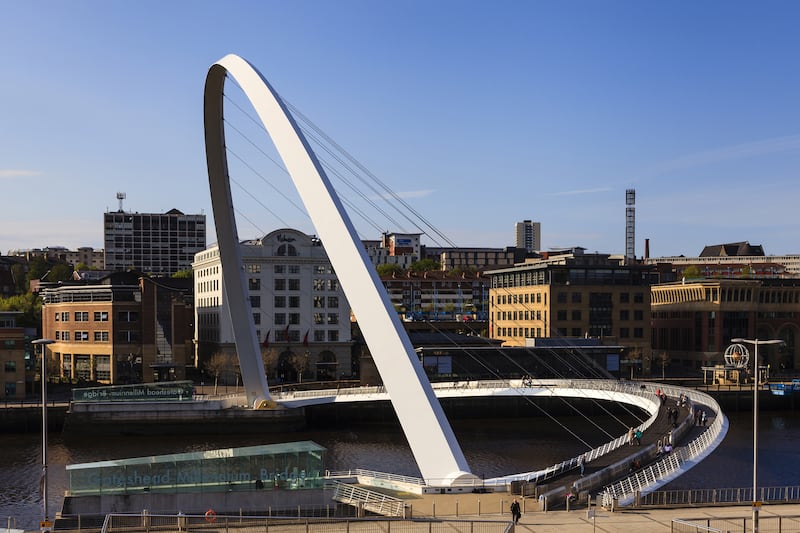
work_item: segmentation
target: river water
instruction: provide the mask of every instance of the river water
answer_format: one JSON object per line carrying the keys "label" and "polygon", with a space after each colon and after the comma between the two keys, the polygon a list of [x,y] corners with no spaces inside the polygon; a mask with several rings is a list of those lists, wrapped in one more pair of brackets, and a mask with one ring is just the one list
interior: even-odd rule
{"label": "river water", "polygon": [[[326,447],[326,467],[331,470],[358,468],[415,476],[419,473],[401,430],[396,425],[374,425],[325,428],[283,434],[92,437],[70,437],[51,433],[48,449],[49,513],[52,518],[60,508],[64,492],[68,487],[65,466],[69,464],[222,448],[307,440],[312,440]],[[453,422],[453,428],[473,473],[484,478],[533,470],[557,463],[586,449],[579,439],[594,447],[610,439],[583,417],[561,417],[558,425],[545,418],[462,420]],[[39,491],[41,467],[41,436],[37,434],[2,434],[0,442],[0,528],[10,519],[11,528],[38,529],[42,506]],[[744,412],[729,414],[730,428],[724,443],[697,466],[670,484],[669,488],[752,487],[752,414]],[[800,414],[793,412],[761,412],[759,423],[759,484],[763,486],[800,485],[800,463],[796,456],[800,439]],[[615,437],[624,433],[631,420],[593,417],[594,421]]]}

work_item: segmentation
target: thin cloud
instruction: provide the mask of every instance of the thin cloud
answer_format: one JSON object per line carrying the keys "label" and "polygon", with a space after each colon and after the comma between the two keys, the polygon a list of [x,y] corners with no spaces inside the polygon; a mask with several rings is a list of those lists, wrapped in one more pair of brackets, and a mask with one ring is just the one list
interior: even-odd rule
{"label": "thin cloud", "polygon": [[654,173],[661,173],[689,168],[727,161],[755,157],[768,154],[791,151],[800,150],[800,134],[750,142],[692,154],[663,162],[654,169]]}
{"label": "thin cloud", "polygon": [[43,174],[38,171],[18,169],[0,169],[0,179],[5,179],[22,178],[33,177],[38,176]]}
{"label": "thin cloud", "polygon": [[612,189],[609,187],[601,187],[603,188],[583,189],[550,193],[551,196],[568,196],[575,195],[592,194],[611,191]]}

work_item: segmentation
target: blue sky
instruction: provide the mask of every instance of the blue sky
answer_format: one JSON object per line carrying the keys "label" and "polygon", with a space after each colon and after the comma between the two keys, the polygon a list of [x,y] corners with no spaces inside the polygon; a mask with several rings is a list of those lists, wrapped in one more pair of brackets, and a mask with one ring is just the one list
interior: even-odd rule
{"label": "blue sky", "polygon": [[[116,192],[126,191],[125,210],[160,213],[174,207],[188,213],[210,213],[202,129],[202,90],[208,66],[228,53],[237,53],[255,65],[278,91],[460,246],[512,246],[514,222],[528,218],[542,223],[543,247],[582,246],[592,251],[623,253],[625,242],[625,188],[637,189],[636,254],[642,256],[646,237],[653,256],[697,255],[704,245],[744,240],[763,245],[768,254],[800,253],[797,201],[800,197],[800,69],[798,65],[800,5],[796,2],[501,1],[497,2],[324,0],[207,2],[199,1],[3,1],[0,167],[0,254],[16,248],[102,246],[102,212],[117,209]],[[282,224],[265,220],[258,227],[275,230]]]}

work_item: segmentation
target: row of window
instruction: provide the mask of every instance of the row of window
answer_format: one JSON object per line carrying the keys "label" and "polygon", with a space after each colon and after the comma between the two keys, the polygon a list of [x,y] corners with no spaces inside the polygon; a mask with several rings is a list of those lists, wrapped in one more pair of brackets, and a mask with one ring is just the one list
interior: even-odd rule
{"label": "row of window", "polygon": [[[57,331],[55,333],[55,341],[89,342],[90,336],[88,331]],[[123,343],[138,342],[140,338],[139,331],[118,331],[116,340]],[[93,331],[93,342],[109,342],[110,338],[108,331]]]}
{"label": "row of window", "polygon": [[[339,296],[314,296],[312,304],[314,308],[324,308],[339,309]],[[286,308],[288,303],[288,308],[300,308],[300,296],[289,296],[288,299],[284,296],[274,296],[274,308]],[[261,308],[261,297],[256,295],[249,296],[251,308]]]}
{"label": "row of window", "polygon": [[[139,318],[139,313],[136,311],[117,311],[117,320],[120,322],[136,322]],[[76,311],[72,313],[72,315],[75,322],[89,322],[89,311]],[[93,321],[98,322],[107,322],[109,319],[109,313],[106,311],[95,311],[93,314]],[[54,313],[54,320],[57,322],[70,322],[70,311],[63,311]]]}
{"label": "row of window", "polygon": [[[273,264],[273,270],[275,274],[300,274],[300,266],[293,264],[289,265],[283,264]],[[313,273],[319,275],[333,275],[334,271],[332,265],[318,264],[313,266]],[[246,272],[249,274],[260,274],[262,271],[262,265],[258,263],[248,263],[245,267]]]}

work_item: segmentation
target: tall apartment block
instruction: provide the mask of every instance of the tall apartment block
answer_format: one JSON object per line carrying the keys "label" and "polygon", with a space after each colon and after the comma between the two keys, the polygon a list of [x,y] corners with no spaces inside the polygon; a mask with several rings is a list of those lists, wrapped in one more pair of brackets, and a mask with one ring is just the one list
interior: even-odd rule
{"label": "tall apartment block", "polygon": [[516,247],[526,250],[528,252],[535,252],[541,249],[541,223],[528,220],[524,220],[515,224],[515,243]]}
{"label": "tall apartment block", "polygon": [[124,271],[132,268],[141,272],[165,276],[170,276],[181,270],[190,270],[195,254],[206,248],[206,218],[204,214],[185,214],[175,208],[163,214],[124,212],[120,206],[120,211],[104,213],[104,231],[105,269],[112,271]]}

